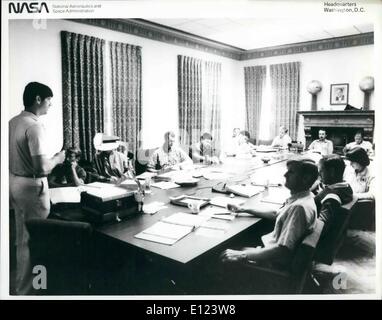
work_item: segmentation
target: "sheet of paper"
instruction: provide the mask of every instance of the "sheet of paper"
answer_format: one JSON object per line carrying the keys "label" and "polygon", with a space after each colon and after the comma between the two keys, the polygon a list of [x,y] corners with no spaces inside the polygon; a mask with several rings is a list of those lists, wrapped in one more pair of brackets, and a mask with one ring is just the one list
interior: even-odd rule
{"label": "sheet of paper", "polygon": [[109,187],[105,188],[92,188],[87,190],[88,194],[90,194],[97,197],[102,199],[104,201],[113,200],[111,199],[116,199],[122,196],[131,194],[133,192],[122,188],[114,187]]}
{"label": "sheet of paper", "polygon": [[153,187],[159,188],[165,190],[176,188],[181,187],[177,184],[172,182],[162,181],[163,182],[159,182],[153,183],[150,185]]}
{"label": "sheet of paper", "polygon": [[147,178],[151,178],[157,175],[157,173],[151,172],[146,171],[146,172],[143,173],[137,176],[136,177],[136,178],[144,180]]}
{"label": "sheet of paper", "polygon": [[214,206],[208,206],[208,207],[202,210],[199,214],[200,215],[207,216],[215,219],[226,220],[231,221],[235,219],[235,215],[232,215],[230,211],[229,210]]}
{"label": "sheet of paper", "polygon": [[288,189],[284,188],[270,188],[269,194],[262,199],[261,200],[262,202],[274,204],[281,205],[286,201],[286,199],[290,197],[290,192]]}
{"label": "sheet of paper", "polygon": [[145,204],[143,205],[143,209],[144,213],[150,214],[154,214],[163,209],[167,208],[167,206],[165,206],[163,202],[160,202],[156,201],[149,204]]}
{"label": "sheet of paper", "polygon": [[210,218],[209,216],[197,215],[187,213],[183,213],[182,212],[173,214],[172,215],[162,219],[161,221],[173,224],[179,225],[192,226],[196,226],[196,227],[201,225]]}
{"label": "sheet of paper", "polygon": [[213,205],[220,207],[226,208],[227,206],[227,204],[231,204],[240,205],[244,203],[246,201],[243,199],[226,197],[222,196],[218,196],[211,199],[210,204]]}
{"label": "sheet of paper", "polygon": [[128,179],[127,179],[120,183],[120,185],[124,186],[122,185],[131,186],[137,186],[137,184],[134,180]]}
{"label": "sheet of paper", "polygon": [[159,221],[152,226],[134,236],[137,238],[161,243],[166,244],[173,244],[188,234],[193,231],[193,227],[188,226],[180,225]]}
{"label": "sheet of paper", "polygon": [[49,189],[50,197],[50,199],[53,204],[62,203],[80,203],[80,191],[78,187],[64,187],[60,188],[55,188]]}
{"label": "sheet of paper", "polygon": [[251,197],[264,191],[264,187],[248,185],[249,184],[245,185],[231,185],[226,187],[229,191],[238,195],[247,197]]}
{"label": "sheet of paper", "polygon": [[230,178],[231,176],[230,174],[223,172],[208,172],[203,174],[203,177],[208,180],[221,180]]}

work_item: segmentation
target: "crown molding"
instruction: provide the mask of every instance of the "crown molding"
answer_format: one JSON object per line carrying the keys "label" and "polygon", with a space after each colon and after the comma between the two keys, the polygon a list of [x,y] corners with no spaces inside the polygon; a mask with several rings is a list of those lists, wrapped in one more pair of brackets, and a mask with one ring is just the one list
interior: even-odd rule
{"label": "crown molding", "polygon": [[108,29],[115,31],[127,33],[132,35],[179,46],[185,47],[236,60],[247,60],[258,59],[276,56],[313,52],[374,44],[374,33],[372,32],[340,37],[276,46],[250,50],[246,50],[221,43],[168,27],[160,25],[141,19],[67,19],[67,20]]}

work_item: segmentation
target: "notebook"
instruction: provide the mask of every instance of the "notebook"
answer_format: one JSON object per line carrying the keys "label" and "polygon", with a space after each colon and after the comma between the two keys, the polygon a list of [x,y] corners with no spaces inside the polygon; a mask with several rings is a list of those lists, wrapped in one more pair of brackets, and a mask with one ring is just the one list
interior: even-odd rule
{"label": "notebook", "polygon": [[184,213],[176,213],[159,221],[152,226],[135,235],[136,238],[168,245],[172,245],[193,231],[197,227],[198,227],[210,218],[210,217],[201,216]]}

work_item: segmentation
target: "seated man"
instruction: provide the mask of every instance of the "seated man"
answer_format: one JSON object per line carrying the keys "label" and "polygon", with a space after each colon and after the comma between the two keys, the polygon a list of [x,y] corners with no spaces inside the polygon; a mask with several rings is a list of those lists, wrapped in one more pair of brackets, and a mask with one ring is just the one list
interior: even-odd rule
{"label": "seated man", "polygon": [[344,155],[345,154],[355,148],[360,147],[364,149],[367,153],[369,156],[373,155],[373,147],[371,143],[363,140],[363,135],[362,131],[357,131],[355,135],[354,136],[354,142],[347,143],[343,150]]}
{"label": "seated man", "polygon": [[309,148],[310,151],[319,153],[323,156],[329,155],[333,153],[333,144],[331,140],[326,139],[326,132],[324,129],[320,129],[319,132],[319,139],[314,140],[310,145]]}
{"label": "seated man", "polygon": [[346,154],[346,158],[350,161],[351,168],[348,167],[345,171],[344,179],[349,183],[354,192],[358,199],[374,199],[375,189],[375,177],[373,173],[369,166],[370,165],[370,161],[366,151],[361,147],[356,147],[350,151]]}
{"label": "seated man", "polygon": [[236,156],[240,155],[251,154],[255,153],[255,145],[253,145],[250,141],[249,143],[250,137],[250,133],[247,131],[241,131],[239,135],[238,144],[235,153]]}
{"label": "seated man", "polygon": [[279,130],[279,135],[275,137],[273,141],[271,146],[274,147],[278,147],[283,149],[287,149],[289,144],[293,141],[292,140],[288,134],[288,130],[285,126],[281,126]]}
{"label": "seated man", "polygon": [[215,164],[219,164],[220,162],[219,158],[218,158],[216,150],[213,147],[212,141],[213,139],[212,135],[208,133],[203,133],[203,134],[200,138],[200,142],[196,143],[195,144],[191,146],[190,151],[191,156],[194,163]]}
{"label": "seated man", "polygon": [[192,161],[188,155],[180,148],[175,145],[176,136],[174,132],[170,131],[165,133],[164,138],[164,142],[163,146],[155,150],[148,164],[148,170],[154,172],[165,170],[178,170],[183,168],[183,167],[191,165]]}
{"label": "seated man", "polygon": [[276,220],[273,232],[262,236],[263,247],[249,248],[241,250],[233,250],[229,249],[225,250],[221,256],[222,262],[230,262],[250,260],[262,265],[271,265],[285,268],[290,264],[293,254],[303,238],[313,230],[316,222],[316,208],[313,195],[309,190],[312,185],[316,180],[318,176],[317,166],[309,159],[299,159],[287,161],[287,171],[284,175],[286,179],[285,186],[291,191],[291,197],[287,199],[284,205],[277,211],[268,210],[257,208],[240,207],[233,205],[229,205],[230,209],[235,212],[244,212],[252,214],[258,217]]}
{"label": "seated man", "polygon": [[81,155],[81,151],[75,148],[70,148],[66,150],[66,155],[65,160],[63,163],[56,166],[49,175],[48,179],[50,188],[72,186],[78,186],[84,184],[87,176],[86,171],[82,167],[78,165]]}
{"label": "seated man", "polygon": [[97,178],[98,181],[109,182],[116,182],[122,178],[124,178],[126,173],[128,169],[128,158],[121,153],[116,151],[120,144],[119,142],[119,138],[114,136],[108,136],[101,133],[97,133],[93,140],[94,146],[97,151],[94,157],[93,162],[93,166],[96,172]]}
{"label": "seated man", "polygon": [[337,155],[331,155],[322,158],[319,162],[319,174],[321,182],[316,196],[315,197],[315,201],[320,220],[321,220],[325,223],[323,231],[324,235],[334,223],[335,219],[335,213],[339,207],[352,201],[353,197],[353,192],[349,183],[343,181],[343,176],[345,168],[345,164],[342,158]]}

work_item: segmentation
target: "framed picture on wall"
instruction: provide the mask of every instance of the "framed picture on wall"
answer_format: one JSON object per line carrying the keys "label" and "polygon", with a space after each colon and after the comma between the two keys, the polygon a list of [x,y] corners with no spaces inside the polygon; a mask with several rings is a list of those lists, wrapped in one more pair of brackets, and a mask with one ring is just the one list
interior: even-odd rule
{"label": "framed picture on wall", "polygon": [[330,94],[330,104],[333,105],[344,105],[348,104],[348,98],[349,84],[333,84],[331,85]]}

